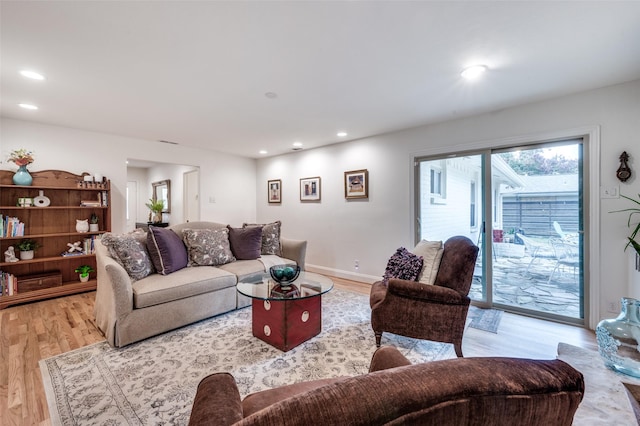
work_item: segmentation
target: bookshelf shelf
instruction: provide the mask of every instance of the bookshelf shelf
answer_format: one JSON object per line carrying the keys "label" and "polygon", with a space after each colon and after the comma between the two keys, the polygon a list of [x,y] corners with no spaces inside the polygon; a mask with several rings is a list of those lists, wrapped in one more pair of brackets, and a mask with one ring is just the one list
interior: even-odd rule
{"label": "bookshelf shelf", "polygon": [[[33,180],[32,186],[12,185],[13,171],[0,170],[0,217],[4,220],[8,217],[17,218],[10,227],[23,235],[3,236],[0,232],[0,271],[6,276],[10,275],[17,278],[17,290],[14,286],[12,295],[8,295],[8,288],[0,297],[0,309],[18,304],[92,290],[96,288],[95,271],[87,283],[80,283],[75,269],[84,264],[96,269],[95,255],[90,253],[70,256],[61,256],[69,248],[66,244],[87,241],[88,246],[92,238],[98,238],[101,234],[111,231],[110,184],[108,180],[99,183],[87,182],[83,179],[88,173],[78,175],[58,170],[48,170],[31,173]],[[21,239],[34,239],[40,245],[33,259],[14,262],[5,262],[4,252],[13,245],[19,258],[17,246]],[[76,232],[76,221],[90,218],[93,214],[97,216],[100,232]],[[31,286],[29,291],[20,292],[20,281],[33,281],[33,277],[47,276],[47,273],[58,277],[56,282],[51,284],[45,279],[37,289]],[[21,206],[20,199],[32,199],[43,194],[51,200],[49,206]],[[95,204],[90,206],[81,206],[83,202]],[[5,234],[8,227],[3,226]]]}

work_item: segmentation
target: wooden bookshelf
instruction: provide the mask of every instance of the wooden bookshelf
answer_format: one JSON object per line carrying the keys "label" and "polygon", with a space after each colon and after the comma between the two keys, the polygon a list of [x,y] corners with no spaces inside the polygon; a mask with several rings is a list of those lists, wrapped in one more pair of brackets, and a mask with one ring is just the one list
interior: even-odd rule
{"label": "wooden bookshelf", "polygon": [[[33,181],[31,186],[14,185],[12,181],[14,172],[0,169],[0,214],[4,217],[17,217],[24,225],[24,235],[0,237],[0,270],[14,275],[18,277],[18,292],[10,296],[5,294],[0,297],[0,309],[17,304],[88,291],[95,290],[96,286],[95,272],[91,273],[90,280],[85,283],[81,283],[75,270],[78,266],[86,264],[96,269],[95,254],[87,254],[72,256],[61,256],[69,248],[66,244],[98,236],[105,232],[111,232],[111,209],[110,184],[108,180],[99,183],[87,182],[83,179],[88,173],[78,175],[58,170],[48,170],[31,173]],[[5,262],[4,252],[11,246],[16,246],[24,238],[34,239],[40,246],[35,253],[34,259],[15,262]],[[62,275],[62,284],[20,293],[20,277],[49,273]],[[98,231],[82,233],[76,231],[76,220],[89,219],[93,213],[98,216]],[[22,207],[17,204],[20,198],[34,198],[40,195],[40,191],[50,199],[50,205],[45,207],[36,206]],[[103,206],[81,207],[81,201],[92,201],[101,199]],[[19,257],[19,251],[16,247],[16,257]]]}

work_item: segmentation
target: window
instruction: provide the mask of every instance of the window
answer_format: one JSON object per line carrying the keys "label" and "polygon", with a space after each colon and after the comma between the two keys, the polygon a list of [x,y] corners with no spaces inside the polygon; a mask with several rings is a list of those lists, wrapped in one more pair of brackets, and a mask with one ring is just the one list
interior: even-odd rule
{"label": "window", "polygon": [[431,195],[442,196],[442,170],[430,169],[430,191]]}

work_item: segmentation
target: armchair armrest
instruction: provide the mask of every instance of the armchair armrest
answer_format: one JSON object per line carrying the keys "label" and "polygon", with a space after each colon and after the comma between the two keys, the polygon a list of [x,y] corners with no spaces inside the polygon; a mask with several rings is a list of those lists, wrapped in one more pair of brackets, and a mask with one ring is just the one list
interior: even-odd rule
{"label": "armchair armrest", "polygon": [[282,256],[288,259],[295,260],[301,270],[305,270],[305,261],[307,244],[307,240],[297,240],[285,238],[280,239],[281,244]]}
{"label": "armchair armrest", "polygon": [[471,302],[469,298],[452,289],[436,285],[428,285],[412,281],[396,279],[391,278],[388,283],[388,291],[397,295],[414,299],[420,299],[443,304],[467,305]]}
{"label": "armchair armrest", "polygon": [[240,421],[243,417],[241,398],[235,381],[232,375],[228,373],[216,373],[202,379],[198,386],[189,422],[189,426],[200,425],[208,425],[217,426],[230,425]]}
{"label": "armchair armrest", "polygon": [[375,351],[370,365],[369,372],[379,371],[402,366],[411,365],[411,363],[397,348],[390,346],[384,346],[379,348]]}

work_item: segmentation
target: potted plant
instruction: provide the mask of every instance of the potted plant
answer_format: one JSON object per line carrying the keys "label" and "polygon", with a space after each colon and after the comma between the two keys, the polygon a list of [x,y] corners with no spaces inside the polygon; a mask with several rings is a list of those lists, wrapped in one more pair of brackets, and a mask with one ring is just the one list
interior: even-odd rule
{"label": "potted plant", "polygon": [[92,232],[98,232],[99,230],[99,218],[96,213],[92,213],[90,219],[89,231]]}
{"label": "potted plant", "polygon": [[89,265],[82,265],[75,269],[75,273],[79,273],[79,278],[81,282],[87,282],[89,279],[89,274],[90,272],[94,272],[94,269]]}
{"label": "potted plant", "polygon": [[23,239],[16,245],[20,251],[20,260],[29,260],[34,258],[34,253],[37,248],[39,248],[39,244],[35,240],[31,239]]}
{"label": "potted plant", "polygon": [[[640,231],[640,221],[634,225],[632,222],[632,219],[635,214],[640,214],[640,201],[634,199],[621,194],[620,195],[621,197],[626,199],[636,204],[639,207],[632,207],[620,210],[613,211],[610,213],[621,212],[629,212],[627,223],[628,227],[633,229],[631,233],[627,238],[627,243],[625,246],[625,251],[631,245],[635,251],[635,269],[640,271],[640,243],[635,240],[636,237]],[[639,199],[640,198],[640,194],[638,194]]]}
{"label": "potted plant", "polygon": [[149,222],[158,223],[162,222],[162,212],[164,209],[164,200],[154,200],[152,197],[146,205],[150,210]]}

